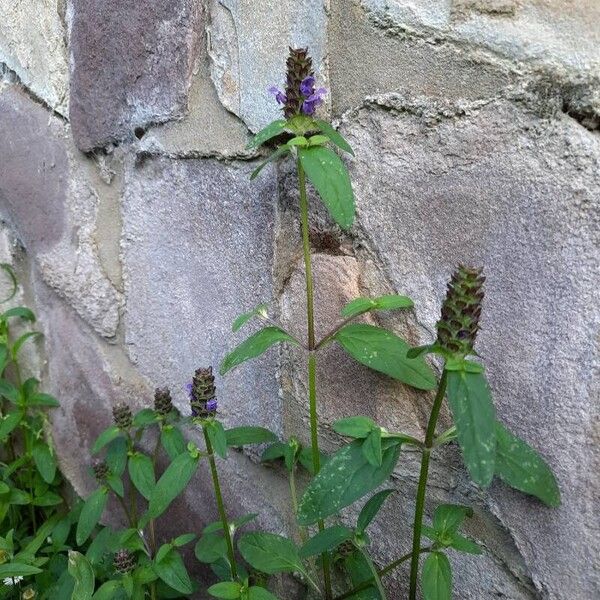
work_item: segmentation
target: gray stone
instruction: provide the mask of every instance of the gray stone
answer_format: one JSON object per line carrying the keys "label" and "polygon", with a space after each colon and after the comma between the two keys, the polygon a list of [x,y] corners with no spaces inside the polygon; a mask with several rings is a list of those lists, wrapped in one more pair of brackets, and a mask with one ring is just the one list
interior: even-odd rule
{"label": "gray stone", "polygon": [[220,101],[210,75],[210,66],[207,52],[204,42],[190,88],[188,114],[184,120],[171,122],[151,128],[144,136],[139,145],[139,151],[145,153],[166,155],[174,157],[204,157],[209,156],[234,157],[244,155],[246,146],[249,140],[249,132],[240,119],[226,109]]}
{"label": "gray stone", "polygon": [[69,10],[70,56],[71,73],[70,90],[70,117],[77,146],[86,152],[133,136],[135,129],[181,117],[185,114],[189,87],[197,50],[198,31],[201,25],[200,4],[187,0],[138,1],[91,3],[86,0],[74,0]]}
{"label": "gray stone", "polygon": [[63,121],[53,116],[12,85],[0,93],[0,119],[3,135],[0,139],[0,147],[4,158],[0,164],[0,211],[12,224],[27,251],[31,253],[45,281],[72,304],[80,315],[105,337],[115,336],[119,320],[120,295],[104,271],[97,252],[96,236],[96,220],[99,202],[98,183],[95,179],[95,172],[73,147],[68,128]]}
{"label": "gray stone", "polygon": [[525,110],[500,100],[461,118],[440,114],[437,121],[422,118],[427,106],[419,110],[398,98],[387,107],[359,110],[344,131],[356,150],[357,158],[351,162],[361,228],[384,263],[390,281],[416,300],[416,317],[428,333],[421,341],[430,342],[447,276],[458,261],[486,265],[487,295],[479,349],[486,362],[500,417],[546,456],[557,475],[563,494],[563,507],[554,511],[501,486],[494,487],[489,507],[509,531],[525,561],[537,590],[552,599],[564,598],[563,589],[569,589],[569,598],[585,600],[597,595],[600,581],[586,566],[599,551],[598,537],[591,527],[598,496],[594,475],[599,453],[593,446],[594,403],[600,391],[595,373],[600,361],[596,344],[600,315],[595,297],[599,273],[598,228],[600,213],[598,201],[600,138],[566,117],[545,125]]}
{"label": "gray stone", "polygon": [[257,2],[253,0],[210,0],[209,53],[212,60],[211,73],[220,99],[224,106],[243,120],[251,131],[255,132],[280,116],[281,112],[273,97],[266,92],[270,85],[283,85],[285,78],[285,63],[288,53],[288,46],[309,47],[315,68],[321,78],[327,80],[326,61],[326,45],[327,23],[325,4],[319,0],[312,0],[299,3],[292,0],[279,0],[275,2]]}
{"label": "gray stone", "polygon": [[[273,228],[276,185],[268,170],[256,183],[248,181],[253,165],[220,163],[216,161],[150,159],[128,168],[123,201],[123,236],[122,249],[126,302],[124,319],[126,348],[141,374],[172,387],[182,408],[187,404],[184,387],[199,366],[218,365],[229,351],[247,335],[246,331],[234,336],[231,332],[231,325],[236,316],[271,298],[273,293],[271,283]],[[232,372],[218,382],[222,418],[230,425],[250,422],[280,431],[280,406],[275,377],[275,351]]]}
{"label": "gray stone", "polygon": [[[345,111],[360,104],[366,96],[392,92],[459,102],[484,101],[502,94],[513,82],[514,76],[509,65],[504,64],[499,61],[491,62],[488,57],[476,50],[468,52],[456,45],[447,43],[434,43],[417,35],[405,35],[402,29],[396,34],[391,24],[384,20],[383,26],[374,26],[364,8],[357,1],[333,2],[329,34],[329,67],[332,92],[332,107],[335,115],[341,115]],[[382,61],[391,67],[382,70]],[[428,1],[429,11],[433,5]],[[384,25],[390,25],[389,31]]]}
{"label": "gray stone", "polygon": [[63,115],[68,113],[68,64],[65,40],[66,34],[64,23],[64,0],[22,0],[18,2],[11,0],[0,0],[0,63],[5,63],[33,93],[50,107]]}
{"label": "gray stone", "polygon": [[432,3],[427,0],[359,0],[373,23],[393,35],[407,31],[412,35],[427,38],[438,43],[442,40],[455,42],[464,48],[465,42],[473,48],[479,47],[490,51],[500,57],[553,68],[560,65],[574,72],[599,72],[600,66],[597,49],[600,42],[600,31],[597,25],[600,14],[600,7],[595,0],[585,0],[565,5],[564,0],[456,0]]}

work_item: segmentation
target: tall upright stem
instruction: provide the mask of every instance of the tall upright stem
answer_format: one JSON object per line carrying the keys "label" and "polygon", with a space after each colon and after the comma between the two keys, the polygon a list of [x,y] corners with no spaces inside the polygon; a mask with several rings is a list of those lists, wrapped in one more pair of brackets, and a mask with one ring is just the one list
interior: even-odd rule
{"label": "tall upright stem", "polygon": [[445,394],[447,382],[447,371],[444,369],[438,388],[428,423],[422,456],[420,473],[417,492],[414,522],[413,529],[413,538],[410,577],[410,585],[409,600],[416,600],[418,574],[422,524],[431,450],[433,446],[437,422],[442,404]]}
{"label": "tall upright stem", "polygon": [[[313,469],[316,475],[320,469],[320,456],[318,438],[318,421],[316,387],[316,359],[315,352],[316,348],[314,318],[314,293],[310,246],[308,216],[308,201],[306,189],[306,177],[299,156],[297,162],[297,167],[299,186],[301,222],[302,230],[303,252],[305,271],[307,318],[307,344],[309,352],[308,369],[309,412],[310,416],[311,442]],[[325,552],[322,556],[323,577],[326,599],[329,600],[333,597],[330,572],[329,556]],[[319,531],[324,530],[324,524],[321,519],[318,523]]]}
{"label": "tall upright stem", "polygon": [[226,541],[232,579],[237,579],[237,569],[233,543],[223,500],[213,449],[206,427],[202,426],[212,478],[218,510],[223,529],[224,536]]}

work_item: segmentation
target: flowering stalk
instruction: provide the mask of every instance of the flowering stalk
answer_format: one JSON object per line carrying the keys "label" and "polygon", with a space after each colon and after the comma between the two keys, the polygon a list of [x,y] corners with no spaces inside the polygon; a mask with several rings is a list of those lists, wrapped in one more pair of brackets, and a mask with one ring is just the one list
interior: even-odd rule
{"label": "flowering stalk", "polygon": [[[315,475],[320,471],[320,454],[318,438],[318,420],[316,386],[316,353],[314,315],[314,294],[308,222],[308,202],[306,190],[306,177],[300,159],[297,161],[303,246],[303,254],[305,269],[307,314],[307,344],[309,353],[308,364],[308,376],[309,408],[311,435],[311,444],[313,468]],[[323,578],[327,600],[332,598],[332,592],[329,557],[325,552],[322,557]],[[321,519],[318,523],[319,532],[324,530],[324,523]]]}
{"label": "flowering stalk", "polygon": [[413,533],[409,591],[409,600],[416,600],[422,526],[431,453],[436,444],[435,433],[441,407],[446,393],[449,375],[447,365],[448,360],[464,360],[467,355],[472,354],[477,333],[479,329],[479,320],[481,313],[481,304],[484,296],[483,287],[484,279],[481,274],[481,270],[459,266],[448,285],[447,295],[442,306],[441,317],[437,324],[438,335],[436,345],[439,351],[446,360],[428,423],[423,446],[420,472],[416,500]]}
{"label": "flowering stalk", "polygon": [[212,367],[204,369],[197,369],[191,383],[188,387],[193,419],[201,426],[206,446],[215,496],[216,501],[226,543],[231,575],[234,580],[238,577],[235,555],[228,518],[225,510],[218,472],[215,459],[213,445],[210,438],[209,425],[216,414],[218,405]]}

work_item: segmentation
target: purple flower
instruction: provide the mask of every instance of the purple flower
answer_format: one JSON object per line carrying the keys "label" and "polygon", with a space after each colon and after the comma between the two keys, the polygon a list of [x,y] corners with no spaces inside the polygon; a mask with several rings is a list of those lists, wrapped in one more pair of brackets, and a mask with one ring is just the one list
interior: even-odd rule
{"label": "purple flower", "polygon": [[301,94],[305,97],[311,96],[314,92],[315,82],[315,78],[313,75],[309,75],[309,76],[303,79],[300,85],[300,90]]}
{"label": "purple flower", "polygon": [[218,404],[216,399],[212,399],[207,402],[206,406],[206,410],[210,412],[213,412],[217,410],[217,408]]}
{"label": "purple flower", "polygon": [[315,91],[303,101],[302,106],[302,113],[306,115],[311,116],[315,113],[317,107],[323,103],[323,96],[326,95],[327,91],[325,88],[320,88]]}
{"label": "purple flower", "polygon": [[284,104],[287,102],[287,98],[283,91],[282,91],[276,86],[270,86],[267,91],[275,97],[276,101],[280,104]]}
{"label": "purple flower", "polygon": [[193,387],[193,383],[191,382],[190,382],[185,385],[185,388],[189,395],[191,396],[192,391]]}

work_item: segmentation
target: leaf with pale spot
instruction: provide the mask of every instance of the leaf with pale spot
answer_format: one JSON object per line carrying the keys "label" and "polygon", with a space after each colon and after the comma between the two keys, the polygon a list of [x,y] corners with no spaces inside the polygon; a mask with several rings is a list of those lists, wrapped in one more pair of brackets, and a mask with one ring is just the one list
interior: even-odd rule
{"label": "leaf with pale spot", "polygon": [[367,324],[352,324],[344,327],[337,332],[334,339],[357,361],[377,371],[384,373],[409,385],[418,389],[427,390],[433,389],[436,385],[436,378],[432,370],[422,358],[409,359],[406,354],[410,348],[406,342],[393,333],[385,329]]}
{"label": "leaf with pale spot", "polygon": [[297,344],[298,343],[292,336],[276,326],[271,326],[262,329],[251,336],[243,342],[227,355],[223,361],[220,368],[220,374],[223,375],[237,366],[248,360],[259,356],[276,343],[285,341]]}
{"label": "leaf with pale spot", "polygon": [[535,496],[551,507],[557,507],[561,504],[560,493],[556,479],[550,468],[537,452],[525,442],[513,434],[500,422],[496,422],[497,450],[495,472],[502,480],[512,487],[525,493]]}
{"label": "leaf with pale spot", "polygon": [[495,410],[487,381],[483,373],[476,373],[465,371],[447,371],[447,395],[456,427],[458,441],[462,451],[465,464],[473,481],[484,488],[490,484],[494,474],[496,447]]}

